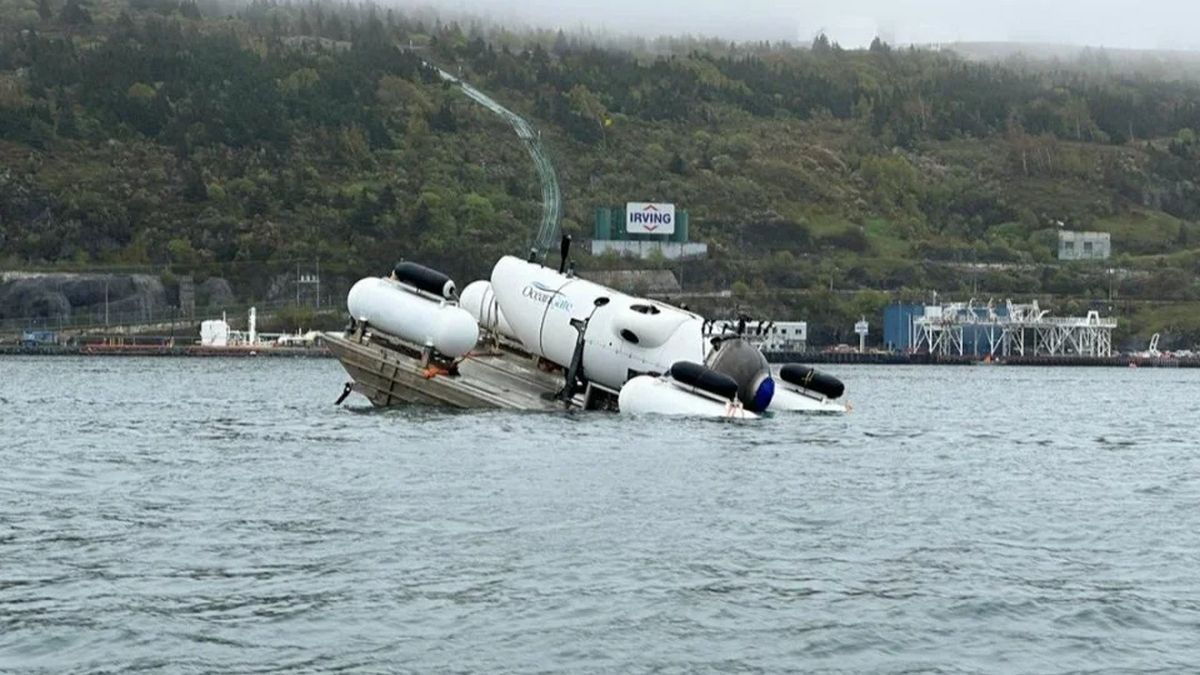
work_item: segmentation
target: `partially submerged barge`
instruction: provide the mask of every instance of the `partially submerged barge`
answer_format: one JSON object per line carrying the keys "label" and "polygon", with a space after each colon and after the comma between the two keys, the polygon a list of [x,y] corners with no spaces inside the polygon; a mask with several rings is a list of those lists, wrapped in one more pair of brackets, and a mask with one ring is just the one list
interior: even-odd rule
{"label": "partially submerged barge", "polygon": [[457,364],[454,372],[423,360],[421,354],[383,334],[366,329],[349,334],[326,333],[326,347],[337,357],[353,380],[350,389],[363,395],[376,406],[385,407],[406,403],[441,405],[459,408],[485,408],[527,410],[561,410],[565,404],[555,397],[563,385],[563,378],[536,367],[533,358],[507,349],[483,347],[470,353]]}
{"label": "partially submerged barge", "polygon": [[762,353],[737,332],[714,336],[704,334],[707,322],[695,313],[654,300],[635,297],[576,277],[568,268],[569,241],[564,240],[562,262],[557,270],[509,256],[498,261],[489,280],[468,284],[460,299],[454,282],[441,273],[411,262],[399,263],[388,278],[367,278],[357,282],[347,298],[352,323],[345,333],[325,333],[325,344],[352,377],[338,403],[356,391],[380,407],[411,403],[456,407],[550,411],[571,408],[641,413],[750,418],[769,412],[846,412],[846,406],[839,401],[845,387],[836,379],[796,363],[781,369],[777,381]]}

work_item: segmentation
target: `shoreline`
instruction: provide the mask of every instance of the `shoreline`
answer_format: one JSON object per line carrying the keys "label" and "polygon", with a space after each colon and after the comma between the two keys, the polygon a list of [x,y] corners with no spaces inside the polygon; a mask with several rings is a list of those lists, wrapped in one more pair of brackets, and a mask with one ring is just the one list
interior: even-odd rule
{"label": "shoreline", "polygon": [[[1100,357],[1056,356],[1016,356],[988,361],[973,355],[956,356],[946,355],[839,352],[766,352],[765,356],[770,364],[796,363],[854,365],[903,365],[1053,367],[1101,367],[1200,368],[1200,357],[1182,358],[1123,356]],[[208,347],[197,345],[114,345],[96,344],[74,345],[41,345],[30,347],[9,344],[0,346],[0,356],[91,356],[204,358],[223,357],[246,358],[335,358],[326,347]]]}
{"label": "shoreline", "polygon": [[766,352],[765,356],[770,364],[792,363],[827,364],[914,365],[985,366],[1005,366],[1028,367],[1034,366],[1075,367],[1105,367],[1200,368],[1200,357],[1183,358],[1149,357],[1122,355],[1107,357],[1088,357],[1067,355],[1053,356],[1009,356],[986,361],[983,356],[969,355],[948,355],[840,352]]}
{"label": "shoreline", "polygon": [[85,344],[81,345],[41,345],[30,347],[18,345],[0,345],[0,356],[81,356],[154,357],[207,358],[220,357],[251,358],[265,357],[270,358],[333,358],[333,354],[324,347],[217,347],[194,345],[121,345]]}

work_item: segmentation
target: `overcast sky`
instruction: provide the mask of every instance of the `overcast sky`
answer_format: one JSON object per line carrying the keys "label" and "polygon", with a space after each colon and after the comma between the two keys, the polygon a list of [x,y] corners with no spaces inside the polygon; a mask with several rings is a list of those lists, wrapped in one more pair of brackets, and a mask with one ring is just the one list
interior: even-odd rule
{"label": "overcast sky", "polygon": [[877,33],[895,44],[965,41],[1021,41],[1145,49],[1200,49],[1200,0],[685,0],[590,0],[582,3],[569,0],[431,0],[437,6],[482,15],[507,23],[516,22],[571,29],[582,26],[647,36],[689,33],[719,36],[738,40],[759,39],[808,41],[821,30],[846,47],[865,46]]}

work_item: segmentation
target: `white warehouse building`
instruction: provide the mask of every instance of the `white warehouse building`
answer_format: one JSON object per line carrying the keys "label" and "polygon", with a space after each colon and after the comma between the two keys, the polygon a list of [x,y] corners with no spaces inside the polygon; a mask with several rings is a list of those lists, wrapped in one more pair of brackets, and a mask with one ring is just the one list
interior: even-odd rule
{"label": "white warehouse building", "polygon": [[789,352],[803,352],[807,350],[807,322],[801,321],[781,321],[779,322],[768,322],[764,330],[764,337],[761,347],[764,351]]}
{"label": "white warehouse building", "polygon": [[[745,323],[743,336],[765,352],[788,352],[801,353],[807,351],[807,321],[765,321],[749,321]],[[737,321],[728,320],[713,322],[710,332],[711,335],[729,334],[736,331]]]}

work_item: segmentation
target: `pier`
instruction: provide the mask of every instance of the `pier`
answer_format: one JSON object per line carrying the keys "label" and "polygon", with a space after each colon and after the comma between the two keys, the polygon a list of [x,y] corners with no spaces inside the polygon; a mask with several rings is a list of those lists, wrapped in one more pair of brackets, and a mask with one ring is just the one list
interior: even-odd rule
{"label": "pier", "polygon": [[1098,356],[1058,355],[1016,355],[998,358],[981,357],[972,355],[913,353],[832,351],[828,352],[763,352],[768,361],[773,364],[794,363],[816,364],[905,365],[991,366],[1093,367],[1200,368],[1200,357],[1178,358],[1161,356],[1155,357],[1128,355]]}
{"label": "pier", "polygon": [[1052,317],[1035,302],[1027,304],[1017,304],[1010,301],[999,307],[990,302],[984,306],[975,306],[973,302],[926,307],[924,313],[911,319],[909,343],[914,351],[946,356],[1003,358],[1018,357],[1060,357],[1105,358],[1112,357],[1112,332],[1117,326],[1116,319],[1100,317],[1098,312],[1090,311],[1084,317]]}

